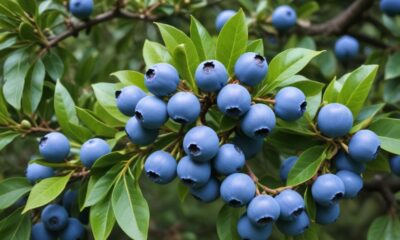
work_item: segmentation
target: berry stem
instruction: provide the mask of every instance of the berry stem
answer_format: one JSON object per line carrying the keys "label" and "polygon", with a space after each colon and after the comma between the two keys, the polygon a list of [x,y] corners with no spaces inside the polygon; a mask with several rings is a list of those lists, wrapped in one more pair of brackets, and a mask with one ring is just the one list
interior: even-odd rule
{"label": "berry stem", "polygon": [[256,97],[252,99],[256,102],[259,102],[269,104],[275,104],[275,100],[271,98],[264,98]]}

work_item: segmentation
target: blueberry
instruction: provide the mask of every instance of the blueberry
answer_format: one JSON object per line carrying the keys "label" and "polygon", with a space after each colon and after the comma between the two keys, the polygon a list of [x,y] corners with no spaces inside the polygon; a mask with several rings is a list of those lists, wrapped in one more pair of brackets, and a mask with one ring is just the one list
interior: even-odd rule
{"label": "blueberry", "polygon": [[342,151],[341,151],[334,157],[333,161],[335,168],[340,171],[341,170],[346,170],[354,172],[360,174],[364,172],[366,168],[364,164],[360,162],[355,161],[352,159],[351,159],[349,155]]}
{"label": "blueberry", "polygon": [[337,58],[341,61],[350,60],[355,58],[359,53],[359,42],[354,37],[347,35],[345,35],[338,39],[335,44],[334,51]]}
{"label": "blueberry", "polygon": [[213,166],[217,173],[221,175],[228,175],[237,172],[241,170],[245,163],[245,157],[241,149],[235,145],[233,144],[225,144],[220,147],[216,156],[214,157],[213,162]]}
{"label": "blueberry", "polygon": [[69,218],[68,221],[68,225],[64,230],[59,233],[60,240],[76,240],[83,239],[85,231],[85,230],[82,224],[78,219],[74,218]]}
{"label": "blueberry", "polygon": [[151,129],[157,129],[163,125],[168,119],[167,104],[157,97],[153,96],[146,96],[139,101],[136,106],[135,111],[135,116],[141,123],[144,128]]}
{"label": "blueberry", "polygon": [[316,223],[324,225],[330,224],[335,222],[338,218],[340,214],[340,207],[338,203],[328,206],[323,206],[316,204],[316,220],[315,218]]}
{"label": "blueberry", "polygon": [[167,96],[175,92],[178,86],[180,80],[179,75],[176,69],[171,65],[167,63],[159,63],[154,65],[147,70],[145,74],[145,84],[149,91],[155,95],[160,97]]}
{"label": "blueberry", "polygon": [[128,121],[125,127],[125,131],[130,140],[134,143],[140,145],[147,145],[154,142],[156,139],[158,135],[158,130],[153,129],[149,129],[143,128],[140,122],[134,117],[133,117],[128,120]]}
{"label": "blueberry", "polygon": [[253,157],[259,152],[262,150],[264,140],[262,139],[254,139],[237,133],[233,139],[233,143],[239,147],[243,152],[245,156],[246,159],[249,159]]}
{"label": "blueberry", "polygon": [[52,132],[45,135],[45,136],[40,139],[39,145],[39,149],[40,153],[44,158],[46,161],[53,162],[62,162],[69,155],[70,149],[70,144],[67,138],[62,134],[58,132]]}
{"label": "blueberry", "polygon": [[300,194],[293,190],[287,189],[278,194],[275,198],[280,207],[280,216],[279,218],[283,220],[292,220],[296,218],[304,211],[305,207],[304,199],[303,198]]}
{"label": "blueberry", "polygon": [[52,232],[46,229],[46,228],[42,222],[40,222],[33,225],[31,232],[31,240],[56,240],[57,236]]}
{"label": "blueberry", "polygon": [[292,157],[288,157],[281,165],[280,170],[280,178],[282,182],[286,183],[288,176],[288,175],[290,171],[293,167],[298,159],[298,157],[296,156],[290,156]]}
{"label": "blueberry", "polygon": [[209,203],[215,200],[219,197],[220,188],[220,184],[218,180],[212,177],[211,177],[207,183],[203,186],[198,188],[192,188],[190,189],[190,193],[197,199],[202,202]]}
{"label": "blueberry", "polygon": [[285,5],[277,7],[273,12],[272,15],[272,25],[278,30],[282,31],[287,30],[295,25],[297,20],[297,16],[295,11],[294,10],[294,9],[289,6]]}
{"label": "blueberry", "polygon": [[44,166],[36,163],[32,163],[28,165],[26,171],[26,177],[31,183],[35,183],[36,181],[51,177],[55,176],[54,175],[54,170],[50,167]]}
{"label": "blueberry", "polygon": [[196,96],[189,92],[178,92],[169,99],[167,106],[168,115],[169,115],[171,119],[178,123],[185,124],[189,124],[195,122],[198,117],[199,117],[201,108],[200,103]]}
{"label": "blueberry", "polygon": [[186,154],[190,156],[194,161],[205,162],[210,160],[217,154],[218,150],[219,143],[219,139],[217,135],[214,130],[206,126],[196,126],[187,132],[183,140],[183,148]]}
{"label": "blueberry", "polygon": [[313,198],[315,202],[323,206],[328,206],[334,204],[339,200],[344,197],[345,193],[345,186],[342,180],[337,176],[333,174],[330,173],[319,176],[313,184],[311,190]]}
{"label": "blueberry", "polygon": [[217,31],[220,32],[225,23],[234,15],[236,14],[236,12],[232,10],[225,10],[221,12],[220,12],[217,17],[215,23]]}
{"label": "blueberry", "polygon": [[250,202],[250,200],[254,197],[256,190],[256,186],[252,179],[246,174],[242,173],[233,173],[224,179],[224,181],[222,182],[220,190],[221,198],[232,207],[240,207],[245,205]]}
{"label": "blueberry", "polygon": [[241,239],[254,240],[263,240],[268,239],[272,232],[272,224],[268,224],[261,226],[259,226],[253,225],[246,214],[244,214],[239,220],[237,226],[237,231]]}
{"label": "blueberry", "polygon": [[171,182],[176,176],[176,172],[177,164],[175,159],[168,153],[164,151],[158,150],[160,151],[156,151],[149,155],[145,162],[144,167],[145,172],[148,178],[154,182],[161,184],[165,184]]}
{"label": "blueberry", "polygon": [[381,142],[378,137],[373,131],[367,130],[360,130],[353,135],[349,143],[348,150],[349,148],[349,154],[352,159],[356,161],[365,163],[376,159],[377,155],[379,151]]}
{"label": "blueberry", "polygon": [[244,134],[251,138],[258,139],[263,139],[272,131],[275,126],[276,121],[274,112],[267,105],[261,104],[255,104],[251,106],[250,110],[246,113],[241,122],[241,128]]}
{"label": "blueberry", "polygon": [[353,116],[350,110],[344,105],[337,103],[332,103],[322,107],[318,114],[317,121],[318,127],[323,135],[333,138],[345,136],[350,130],[353,125]]}
{"label": "blueberry", "polygon": [[246,52],[239,57],[235,64],[234,68],[234,72],[236,77],[242,84],[250,86],[254,86],[261,82],[266,76],[268,71],[268,67],[267,60],[262,55],[252,52]]}
{"label": "blueberry", "polygon": [[229,84],[222,88],[217,97],[217,105],[220,111],[229,116],[233,117],[237,117],[241,116],[247,112],[250,108],[251,104],[251,98],[250,94],[247,89],[242,86],[238,84]]}
{"label": "blueberry", "polygon": [[302,117],[306,110],[307,101],[306,103],[306,97],[302,91],[297,88],[293,87],[285,87],[280,90],[277,94],[275,98],[275,104],[274,109],[277,116],[278,117],[286,121],[293,121],[297,120]]}
{"label": "blueberry", "polygon": [[227,83],[229,78],[228,73],[224,65],[220,62],[216,60],[207,60],[201,63],[200,63],[196,70],[195,75],[196,84],[202,91],[207,92],[214,92],[218,91]]}
{"label": "blueberry", "polygon": [[360,175],[350,171],[344,170],[342,170],[336,173],[336,174],[342,181],[344,183],[345,191],[344,197],[347,198],[352,198],[356,197],[363,186],[363,181]]}
{"label": "blueberry", "polygon": [[93,10],[93,0],[70,0],[69,3],[69,11],[76,17],[81,19],[85,19],[89,17],[92,14]]}
{"label": "blueberry", "polygon": [[111,152],[111,150],[107,142],[102,139],[98,138],[94,138],[87,140],[82,146],[80,152],[80,159],[84,166],[88,168],[89,168],[94,164],[96,160],[107,154]]}
{"label": "blueberry", "polygon": [[309,228],[310,224],[310,220],[306,212],[304,210],[299,216],[292,220],[285,220],[279,219],[277,222],[277,226],[280,231],[284,234],[288,236],[295,236],[299,235],[303,233]]}
{"label": "blueberry", "polygon": [[389,164],[390,162],[390,166],[392,173],[393,173],[398,176],[400,176],[400,156],[395,156],[391,158]]}
{"label": "blueberry", "polygon": [[62,200],[62,204],[65,209],[70,212],[72,211],[73,206],[76,206],[78,198],[78,192],[79,191],[75,190],[68,189],[63,195]]}
{"label": "blueberry", "polygon": [[46,228],[51,231],[59,231],[63,229],[67,226],[68,222],[68,214],[67,210],[63,207],[59,205],[55,204],[51,204],[46,206],[43,210],[41,214],[41,219]]}
{"label": "blueberry", "polygon": [[380,9],[386,14],[393,17],[394,16],[398,14],[400,14],[400,2],[397,0],[381,0],[380,3]]}
{"label": "blueberry", "polygon": [[139,88],[135,86],[129,86],[116,91],[115,94],[117,107],[122,113],[128,116],[132,116],[135,114],[135,110],[136,106],[139,101],[140,100],[146,96],[146,93]]}
{"label": "blueberry", "polygon": [[272,197],[267,195],[259,195],[252,199],[247,208],[247,215],[249,219],[253,224],[262,226],[265,225],[269,224],[272,222],[277,220],[280,214],[280,206],[276,200]]}
{"label": "blueberry", "polygon": [[184,184],[190,187],[194,188],[198,188],[203,186],[209,181],[211,174],[211,168],[210,163],[206,162],[202,162],[202,163],[194,161],[188,156],[184,156],[179,162],[177,166],[177,174]]}

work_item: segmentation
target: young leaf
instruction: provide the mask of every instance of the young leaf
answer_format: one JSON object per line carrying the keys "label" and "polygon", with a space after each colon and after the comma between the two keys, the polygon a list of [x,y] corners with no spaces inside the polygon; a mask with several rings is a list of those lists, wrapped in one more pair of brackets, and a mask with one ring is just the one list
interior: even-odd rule
{"label": "young leaf", "polygon": [[188,52],[187,45],[183,44],[179,44],[176,48],[173,53],[174,61],[178,71],[184,79],[186,79],[191,88],[195,92],[197,92],[197,87],[193,74],[194,73],[192,70],[190,65],[191,57]]}
{"label": "young leaf", "polygon": [[21,208],[16,210],[12,213],[12,214],[5,218],[0,221],[0,235],[2,239],[13,240],[26,240],[30,239],[31,231],[31,224],[32,226],[30,214],[21,214]]}
{"label": "young leaf", "polygon": [[367,238],[367,240],[374,240],[376,239],[385,240],[400,239],[400,222],[398,218],[399,217],[387,215],[389,216],[383,216],[376,219],[374,221],[369,228]]}
{"label": "young leaf", "polygon": [[143,91],[148,92],[147,88],[145,85],[144,80],[144,76],[142,73],[130,70],[121,70],[123,71],[119,71],[111,73],[110,76],[115,78],[119,81],[126,86],[134,85],[138,87],[143,90]]}
{"label": "young leaf", "polygon": [[229,207],[228,205],[224,205],[218,214],[216,225],[217,225],[217,230],[218,236],[220,240],[239,240],[240,238],[237,233],[237,223],[240,217],[240,209],[236,208]]}
{"label": "young leaf", "polygon": [[164,62],[172,64],[172,59],[171,55],[166,48],[162,45],[156,42],[148,41],[150,40],[145,40],[145,42],[143,48],[143,56],[146,66],[149,67],[155,64]]}
{"label": "young leaf", "polygon": [[110,196],[105,198],[92,207],[90,209],[90,223],[93,234],[95,240],[107,240],[112,230],[115,223],[115,219],[114,214],[112,209],[111,196],[110,194]]}
{"label": "young leaf", "polygon": [[10,178],[6,179],[1,182],[0,183],[0,209],[5,209],[9,207],[17,201],[28,192],[30,191],[32,187],[31,186],[27,179],[23,177],[16,177],[14,178]]}
{"label": "young leaf", "polygon": [[209,59],[214,59],[215,57],[215,46],[214,42],[212,38],[208,32],[200,22],[192,16],[191,15],[190,32],[190,36],[192,40],[195,45],[200,61],[203,61]]}

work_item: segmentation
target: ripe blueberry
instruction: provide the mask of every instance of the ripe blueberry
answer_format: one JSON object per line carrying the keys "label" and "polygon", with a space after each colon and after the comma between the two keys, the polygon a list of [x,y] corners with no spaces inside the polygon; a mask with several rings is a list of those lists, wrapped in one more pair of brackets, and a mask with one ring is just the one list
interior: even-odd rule
{"label": "ripe blueberry", "polygon": [[197,126],[188,131],[184,137],[183,142],[183,148],[186,154],[190,156],[194,161],[205,162],[210,160],[217,154],[218,150],[219,143],[219,139],[217,135],[214,130],[206,126]]}
{"label": "ripe blueberry", "polygon": [[220,188],[220,184],[218,180],[212,177],[211,177],[207,183],[203,186],[198,188],[192,188],[190,189],[190,193],[197,199],[202,202],[209,203],[215,200],[219,197]]}
{"label": "ripe blueberry", "polygon": [[262,226],[258,226],[251,223],[251,222],[246,214],[243,214],[241,218],[239,220],[237,226],[237,231],[241,239],[256,240],[263,240],[268,239],[272,232],[272,224],[270,223]]}
{"label": "ripe blueberry", "polygon": [[107,142],[102,139],[98,138],[92,138],[94,139],[90,139],[83,144],[80,151],[80,159],[84,166],[88,168],[89,168],[94,164],[96,160],[107,154],[111,152],[111,150]]}
{"label": "ripe blueberry", "polygon": [[334,158],[333,160],[335,168],[340,171],[341,170],[346,170],[354,172],[360,174],[364,172],[366,168],[364,164],[360,162],[355,161],[352,159],[351,159],[349,155],[342,151],[340,151]]}
{"label": "ripe blueberry", "polygon": [[246,52],[239,57],[235,64],[234,68],[234,72],[236,77],[242,84],[250,86],[254,86],[261,82],[266,76],[268,71],[268,67],[267,60],[262,55],[252,52]]}
{"label": "ripe blueberry", "polygon": [[342,137],[347,134],[350,130],[353,124],[353,116],[350,110],[344,105],[337,103],[331,103],[321,108],[318,114],[317,121],[318,127],[323,135],[333,138],[338,137]]}
{"label": "ripe blueberry", "polygon": [[304,210],[298,217],[292,220],[286,221],[288,220],[283,220],[279,219],[277,222],[277,226],[280,231],[284,234],[288,236],[295,236],[299,235],[303,233],[309,228],[310,224],[310,220],[306,212]]}
{"label": "ripe blueberry", "polygon": [[220,12],[217,17],[215,23],[217,31],[220,32],[225,23],[234,15],[236,14],[236,12],[232,10],[225,10],[221,12]]}
{"label": "ripe blueberry", "polygon": [[340,214],[340,205],[337,203],[332,205],[326,206],[322,206],[318,204],[316,204],[316,220],[315,218],[316,223],[323,225],[325,225],[333,223],[337,220]]}
{"label": "ripe blueberry", "polygon": [[251,138],[258,139],[263,139],[272,131],[275,126],[276,121],[274,112],[267,105],[261,104],[255,104],[251,106],[250,110],[246,113],[241,122],[241,128],[244,134]]}
{"label": "ripe blueberry", "polygon": [[85,19],[89,17],[93,11],[93,0],[70,0],[69,3],[69,9],[72,14],[73,15],[78,18],[83,19]]}
{"label": "ripe blueberry", "polygon": [[353,135],[349,143],[349,154],[352,159],[356,161],[365,163],[373,160],[376,158],[379,151],[381,142],[378,137],[373,131],[367,130],[360,130]]}
{"label": "ripe blueberry", "polygon": [[146,174],[149,179],[156,183],[163,184],[171,182],[176,176],[176,172],[177,164],[175,159],[167,152],[159,150],[154,152],[148,156],[145,163],[144,168]]}
{"label": "ripe blueberry", "polygon": [[194,188],[198,188],[203,186],[209,181],[211,174],[211,167],[209,162],[197,162],[192,160],[189,156],[184,156],[179,162],[177,166],[177,174],[184,184],[190,187]]}
{"label": "ripe blueberry", "polygon": [[395,156],[391,158],[389,164],[390,162],[390,166],[392,173],[393,173],[398,176],[400,176],[400,156]]}
{"label": "ripe blueberry", "polygon": [[358,41],[354,37],[347,35],[345,35],[338,39],[335,44],[334,51],[337,58],[342,61],[354,59],[358,54],[359,52],[359,45]]}
{"label": "ripe blueberry", "polygon": [[169,115],[171,119],[178,123],[185,124],[189,124],[195,122],[198,117],[199,117],[201,108],[200,103],[196,96],[189,92],[178,92],[169,99],[167,106],[168,115]]}
{"label": "ripe blueberry", "polygon": [[342,170],[336,173],[336,174],[342,181],[344,183],[345,191],[344,197],[347,198],[352,198],[356,197],[363,186],[363,181],[360,175],[350,171],[344,170]]}
{"label": "ripe blueberry", "polygon": [[344,197],[345,193],[345,186],[342,180],[337,176],[329,173],[319,176],[313,184],[311,190],[313,198],[315,202],[323,206],[328,206],[337,203],[337,201]]}
{"label": "ripe blueberry", "polygon": [[71,212],[72,208],[77,204],[78,195],[78,191],[77,190],[73,190],[69,189],[63,194],[62,200],[62,204],[65,209],[70,212]]}
{"label": "ripe blueberry", "polygon": [[153,129],[149,129],[143,128],[140,122],[134,117],[133,117],[128,120],[128,121],[125,127],[125,131],[129,139],[134,143],[140,145],[147,145],[155,141],[158,135],[158,130]]}
{"label": "ripe blueberry", "polygon": [[202,91],[207,92],[215,92],[220,90],[227,82],[229,77],[226,69],[224,65],[220,62],[216,60],[207,60],[201,63],[200,63],[196,70],[195,75],[196,84]]}
{"label": "ripe blueberry", "polygon": [[221,175],[229,175],[233,173],[238,172],[241,170],[245,163],[245,157],[241,149],[235,145],[233,144],[225,144],[220,147],[216,156],[214,157],[213,162],[213,167],[216,172]]}
{"label": "ripe blueberry", "polygon": [[222,182],[220,190],[221,198],[232,207],[240,207],[246,205],[254,197],[256,190],[256,186],[252,179],[246,174],[240,173],[233,173],[224,179],[224,181]]}
{"label": "ripe blueberry", "polygon": [[295,11],[294,10],[294,9],[289,6],[285,5],[277,7],[273,12],[272,17],[272,25],[278,30],[282,31],[287,30],[295,25],[297,20],[297,16]]}
{"label": "ripe blueberry", "polygon": [[60,240],[74,240],[83,239],[85,230],[82,224],[78,219],[74,218],[69,218],[68,221],[68,226],[62,231],[59,233]]}
{"label": "ripe blueberry", "polygon": [[278,194],[275,198],[280,207],[280,219],[289,221],[294,219],[298,217],[304,211],[305,207],[305,205],[304,200],[300,194],[293,190],[287,189]]}
{"label": "ripe blueberry", "polygon": [[269,224],[272,222],[277,220],[280,214],[280,206],[276,200],[272,197],[267,195],[259,195],[252,199],[247,208],[247,216],[252,223],[256,225],[260,225],[261,226]]}
{"label": "ripe blueberry", "polygon": [[44,137],[43,136],[40,140],[39,145],[39,149],[40,153],[44,158],[46,161],[53,162],[62,162],[68,155],[70,151],[70,145],[68,139],[62,134],[58,132],[54,132],[46,134]]}
{"label": "ripe blueberry", "polygon": [[285,87],[280,90],[277,94],[275,98],[275,104],[274,109],[277,116],[278,117],[286,121],[293,121],[297,120],[302,117],[306,110],[307,101],[306,103],[306,97],[302,91],[297,88],[293,87]]}
{"label": "ripe blueberry", "polygon": [[295,164],[298,159],[298,157],[296,156],[292,156],[288,158],[283,162],[282,163],[280,169],[280,178],[282,182],[286,183],[288,176],[289,173],[292,168]]}
{"label": "ripe blueberry", "polygon": [[67,226],[68,222],[68,213],[65,208],[59,205],[55,204],[51,204],[46,206],[43,210],[41,214],[41,219],[46,228],[51,231],[59,231],[63,229]]}
{"label": "ripe blueberry", "polygon": [[397,0],[381,0],[380,3],[380,9],[386,14],[392,17],[400,13],[400,2]]}
{"label": "ripe blueberry", "polygon": [[54,175],[54,170],[50,167],[44,166],[36,163],[32,163],[28,165],[26,171],[26,177],[31,183],[35,183],[36,181],[51,177],[55,176]]}
{"label": "ripe blueberry", "polygon": [[155,95],[160,97],[169,95],[176,91],[180,80],[179,75],[176,69],[171,65],[167,63],[159,63],[154,65],[147,70],[145,74],[145,84],[149,91]]}
{"label": "ripe blueberry", "polygon": [[163,125],[168,119],[167,104],[157,97],[153,96],[146,96],[139,101],[136,106],[135,111],[135,116],[141,123],[144,128],[153,129],[157,129]]}
{"label": "ripe blueberry", "polygon": [[117,107],[122,113],[128,116],[132,116],[134,115],[136,106],[139,101],[140,100],[146,96],[146,93],[139,88],[135,86],[129,86],[116,91],[115,94]]}
{"label": "ripe blueberry", "polygon": [[255,155],[262,150],[264,140],[262,139],[254,139],[241,134],[236,134],[234,138],[233,139],[233,143],[239,147],[243,152],[245,156],[246,159],[249,159],[255,156]]}
{"label": "ripe blueberry", "polygon": [[217,97],[217,105],[220,111],[229,116],[233,117],[237,117],[241,116],[247,112],[250,108],[251,104],[251,98],[250,94],[247,89],[242,86],[238,84],[229,84],[222,88]]}
{"label": "ripe blueberry", "polygon": [[40,222],[33,225],[31,232],[31,240],[56,240],[56,234],[46,229],[46,228],[42,222]]}

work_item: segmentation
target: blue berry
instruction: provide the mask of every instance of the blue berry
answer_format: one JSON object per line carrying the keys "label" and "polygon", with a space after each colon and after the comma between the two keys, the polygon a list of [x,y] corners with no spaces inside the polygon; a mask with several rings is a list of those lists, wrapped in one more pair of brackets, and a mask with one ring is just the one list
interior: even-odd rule
{"label": "blue berry", "polygon": [[51,162],[61,162],[66,159],[66,158],[69,154],[70,150],[70,145],[68,139],[62,134],[58,132],[52,132],[45,135],[45,136],[40,139],[39,145],[39,149],[40,153],[44,158],[46,161]]}
{"label": "blue berry", "polygon": [[218,180],[212,177],[211,177],[207,183],[203,186],[198,188],[192,188],[191,187],[190,192],[194,197],[200,201],[207,203],[213,202],[215,200],[219,197],[220,188],[220,184]]}
{"label": "blue berry", "polygon": [[288,236],[295,236],[299,235],[303,233],[309,228],[310,224],[310,220],[306,212],[303,211],[298,217],[290,221],[284,220],[279,219],[277,222],[277,226],[280,231],[284,234]]}
{"label": "blue berry", "polygon": [[273,12],[272,17],[272,25],[278,30],[282,31],[287,30],[295,25],[297,20],[297,15],[293,8],[289,6],[285,5],[277,7]]}
{"label": "blue berry", "polygon": [[278,217],[282,220],[292,220],[296,218],[300,215],[301,215],[305,208],[305,205],[303,197],[297,192],[293,190],[287,189],[278,194],[275,198],[280,207],[280,217]]}
{"label": "blue berry", "polygon": [[73,190],[69,189],[63,194],[62,200],[62,204],[65,209],[70,212],[71,212],[72,208],[77,204],[78,195],[78,191],[77,190]]}
{"label": "blue berry", "polygon": [[400,176],[400,156],[395,156],[391,158],[389,164],[390,162],[390,166],[392,173],[393,173],[398,176]]}
{"label": "blue berry", "polygon": [[328,206],[323,206],[316,204],[316,220],[315,218],[316,223],[324,225],[330,224],[335,222],[338,218],[340,214],[340,207],[338,203]]}
{"label": "blue berry", "polygon": [[196,83],[200,90],[207,92],[214,92],[218,91],[227,83],[229,78],[228,73],[224,65],[220,62],[216,60],[207,60],[201,63],[200,63],[195,72],[195,77]]}
{"label": "blue berry", "polygon": [[111,152],[111,150],[107,142],[102,139],[98,138],[92,138],[94,139],[90,139],[83,144],[80,151],[80,159],[84,166],[88,168],[89,168],[94,164],[96,160],[107,154]]}
{"label": "blue berry", "polygon": [[255,104],[251,106],[250,110],[246,113],[241,122],[241,128],[244,134],[251,138],[258,139],[262,139],[266,137],[273,129],[275,127],[276,121],[275,115],[273,111],[267,105],[261,104]]}
{"label": "blue berry", "polygon": [[56,240],[57,236],[52,232],[46,229],[46,228],[42,222],[40,222],[33,225],[31,232],[31,240]]}
{"label": "blue berry", "polygon": [[180,80],[179,75],[176,69],[171,65],[167,63],[159,63],[154,65],[147,70],[145,74],[145,84],[149,91],[155,95],[160,97],[167,96],[175,92],[178,86]]}
{"label": "blue berry", "polygon": [[219,149],[217,154],[213,160],[213,166],[217,173],[221,175],[229,175],[233,173],[238,172],[241,170],[245,163],[245,157],[241,149],[235,145],[233,144],[223,144]]}
{"label": "blue berry", "polygon": [[163,125],[168,119],[167,104],[157,97],[153,96],[146,96],[139,101],[136,106],[135,111],[135,116],[141,123],[144,128],[153,129],[157,129]]}
{"label": "blue berry", "polygon": [[286,121],[293,121],[297,120],[302,117],[306,110],[307,101],[306,103],[306,97],[302,91],[297,88],[293,87],[285,87],[280,90],[277,94],[275,98],[275,104],[274,109],[277,116],[278,117]]}
{"label": "blue berry", "polygon": [[374,160],[377,156],[380,148],[381,142],[377,135],[373,131],[367,130],[360,130],[353,135],[349,143],[348,150],[349,148],[349,154],[352,159],[356,161],[365,163]]}
{"label": "blue berry", "polygon": [[256,240],[263,240],[268,239],[272,232],[272,224],[268,224],[261,226],[259,226],[253,225],[246,214],[244,214],[239,220],[237,226],[237,231],[241,239]]}
{"label": "blue berry", "polygon": [[250,86],[254,86],[261,82],[266,76],[268,71],[268,65],[267,61],[264,57],[259,54],[252,52],[246,52],[239,57],[235,64],[234,68],[234,72],[236,77],[242,84]]}
{"label": "blue berry", "polygon": [[199,117],[201,108],[200,103],[196,96],[189,92],[178,92],[170,98],[167,105],[167,109],[169,117],[173,120],[178,123],[185,124],[189,124],[195,122],[198,117]]}
{"label": "blue berry", "polygon": [[93,0],[70,0],[69,3],[69,11],[76,17],[81,19],[85,19],[89,17],[92,14],[93,10]]}
{"label": "blue berry", "polygon": [[31,183],[35,183],[36,181],[51,177],[55,176],[54,175],[54,170],[50,167],[44,166],[36,163],[32,163],[28,165],[26,171],[26,177]]}
{"label": "blue berry", "polygon": [[242,86],[238,84],[229,84],[222,88],[217,97],[217,105],[220,111],[229,116],[233,117],[237,117],[241,116],[247,112],[250,108],[251,104],[251,98],[250,94],[247,89]]}
{"label": "blue berry", "polygon": [[398,14],[400,14],[400,2],[397,0],[381,0],[380,3],[380,9],[386,14],[393,17],[394,16]]}
{"label": "blue berry", "polygon": [[338,39],[335,44],[334,51],[337,58],[342,61],[354,59],[359,53],[359,42],[355,38],[351,36],[345,35]]}
{"label": "blue berry", "polygon": [[352,159],[351,159],[349,155],[342,151],[341,151],[334,157],[333,161],[335,168],[340,171],[341,170],[346,170],[354,172],[360,174],[364,172],[366,168],[364,164],[360,162],[355,161]]}
{"label": "blue berry", "polygon": [[290,171],[293,167],[298,159],[298,157],[296,156],[292,156],[288,158],[281,164],[280,171],[280,178],[282,182],[286,183],[288,176],[288,175]]}
{"label": "blue berry", "polygon": [[217,31],[220,32],[225,23],[234,15],[236,14],[236,12],[232,10],[225,10],[221,12],[220,12],[217,17],[215,23]]}
{"label": "blue berry", "polygon": [[147,145],[154,142],[156,139],[158,135],[158,130],[153,129],[149,129],[143,128],[143,127],[140,122],[135,118],[137,117],[133,117],[128,120],[128,121],[125,127],[125,131],[128,137],[134,144],[143,145]]}
{"label": "blue berry", "polygon": [[67,226],[68,222],[68,213],[65,208],[59,205],[55,204],[51,204],[46,206],[43,210],[41,214],[41,219],[46,228],[51,231],[59,231],[63,229]]}
{"label": "blue berry", "polygon": [[334,204],[339,200],[344,197],[345,193],[345,186],[342,180],[337,176],[329,173],[319,176],[313,184],[311,190],[313,198],[315,202],[323,206],[328,206]]}
{"label": "blue berry", "polygon": [[344,170],[342,170],[336,173],[336,174],[342,181],[344,183],[345,191],[344,197],[347,198],[354,198],[356,197],[363,186],[363,181],[360,175],[350,171]]}
{"label": "blue berry", "polygon": [[236,134],[234,138],[233,139],[233,143],[239,147],[243,152],[245,156],[246,159],[249,159],[253,157],[259,152],[262,150],[264,140],[262,139],[255,139],[242,135]]}
{"label": "blue berry", "polygon": [[333,138],[345,136],[349,132],[353,125],[353,116],[350,110],[344,105],[337,103],[331,103],[321,108],[318,114],[317,121],[318,127],[323,135]]}
{"label": "blue berry", "polygon": [[190,156],[194,161],[205,162],[210,160],[217,154],[218,150],[219,143],[219,139],[217,135],[214,130],[206,126],[197,126],[188,131],[184,137],[183,142],[183,148],[186,154]]}
{"label": "blue berry", "polygon": [[221,197],[226,203],[233,207],[240,207],[245,205],[251,201],[255,194],[256,190],[256,186],[252,179],[246,174],[240,173],[234,173],[225,178],[221,185],[220,191]]}
{"label": "blue berry", "polygon": [[82,224],[78,219],[74,218],[69,218],[68,221],[68,226],[63,230],[59,233],[60,240],[74,240],[83,239],[85,231],[85,230]]}
{"label": "blue berry", "polygon": [[249,219],[253,224],[263,226],[261,225],[266,225],[271,223],[272,222],[277,220],[280,215],[280,206],[276,200],[272,197],[267,195],[259,195],[252,199],[247,208],[247,215]]}
{"label": "blue berry", "polygon": [[176,176],[176,172],[177,164],[175,159],[168,153],[164,151],[158,150],[160,151],[156,151],[149,155],[145,162],[144,167],[145,172],[149,179],[156,183],[165,184],[171,182]]}
{"label": "blue berry", "polygon": [[134,115],[136,106],[139,101],[140,100],[146,96],[146,93],[139,88],[135,86],[129,86],[116,91],[115,94],[117,107],[122,113],[128,116],[132,116]]}
{"label": "blue berry", "polygon": [[184,156],[179,162],[177,166],[177,174],[184,184],[190,187],[194,188],[198,188],[203,186],[209,181],[211,174],[211,168],[210,163],[206,162],[197,162],[192,160],[189,156]]}

